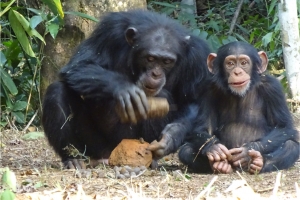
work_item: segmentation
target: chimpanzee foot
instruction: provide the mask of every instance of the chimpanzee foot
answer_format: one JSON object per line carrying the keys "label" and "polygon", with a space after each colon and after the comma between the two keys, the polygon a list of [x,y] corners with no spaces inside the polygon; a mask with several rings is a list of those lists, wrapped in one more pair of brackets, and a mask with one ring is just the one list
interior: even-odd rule
{"label": "chimpanzee foot", "polygon": [[91,159],[89,165],[93,168],[101,164],[108,165],[109,165],[109,159],[102,159],[94,160],[96,159]]}
{"label": "chimpanzee foot", "polygon": [[65,161],[63,161],[64,167],[66,169],[86,169],[86,164],[85,166],[84,160],[80,159],[69,159]]}

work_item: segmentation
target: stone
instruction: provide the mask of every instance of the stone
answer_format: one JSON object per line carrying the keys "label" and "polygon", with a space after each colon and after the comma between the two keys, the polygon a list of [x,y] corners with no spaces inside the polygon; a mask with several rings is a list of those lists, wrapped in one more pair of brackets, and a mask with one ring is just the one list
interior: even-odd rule
{"label": "stone", "polygon": [[144,141],[142,143],[140,140],[132,139],[123,139],[119,144],[112,152],[109,158],[109,164],[115,166],[122,166],[127,165],[133,167],[144,166],[149,167],[152,161],[152,152],[146,149],[149,145],[150,144]]}

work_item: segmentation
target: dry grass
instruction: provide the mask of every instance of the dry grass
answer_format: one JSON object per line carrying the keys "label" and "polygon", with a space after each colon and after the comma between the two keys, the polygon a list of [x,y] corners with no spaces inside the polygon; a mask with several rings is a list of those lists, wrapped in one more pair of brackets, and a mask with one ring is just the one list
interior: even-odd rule
{"label": "dry grass", "polygon": [[187,173],[191,177],[186,179],[184,167],[177,160],[176,154],[165,157],[161,163],[164,167],[156,171],[147,170],[143,175],[132,179],[115,179],[114,170],[110,167],[101,165],[96,168],[89,171],[62,170],[60,160],[49,146],[45,138],[29,141],[20,140],[20,136],[24,133],[19,131],[6,130],[1,133],[1,167],[8,167],[16,173],[18,182],[17,199],[23,200],[30,199],[51,199],[55,200],[64,199],[226,199],[293,199],[300,198],[300,193],[298,185],[300,184],[300,162],[298,162],[290,169],[277,172],[255,175],[250,175],[246,173],[226,175],[218,175],[210,174],[208,175]]}

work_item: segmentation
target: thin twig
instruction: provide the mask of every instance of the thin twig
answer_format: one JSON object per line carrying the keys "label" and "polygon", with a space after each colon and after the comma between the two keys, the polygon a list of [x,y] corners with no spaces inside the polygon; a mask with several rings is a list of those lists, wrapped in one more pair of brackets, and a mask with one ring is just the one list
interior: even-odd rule
{"label": "thin twig", "polygon": [[29,127],[35,118],[38,112],[37,110],[30,120],[26,126],[23,130],[23,132],[27,132],[26,131]]}
{"label": "thin twig", "polygon": [[244,0],[239,0],[238,5],[233,18],[231,23],[229,31],[229,35],[231,35],[235,26],[236,22],[240,12],[242,5]]}
{"label": "thin twig", "polygon": [[213,136],[207,140],[199,149],[199,150],[196,155],[193,161],[194,163],[195,161],[203,147],[209,142],[215,138],[215,136]]}

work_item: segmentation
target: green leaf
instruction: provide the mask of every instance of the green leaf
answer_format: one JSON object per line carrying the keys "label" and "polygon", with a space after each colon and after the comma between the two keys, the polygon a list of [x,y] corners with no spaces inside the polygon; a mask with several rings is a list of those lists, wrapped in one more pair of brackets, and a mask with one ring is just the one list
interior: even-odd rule
{"label": "green leaf", "polygon": [[3,67],[7,60],[5,56],[1,50],[0,52],[0,67]]}
{"label": "green leaf", "polygon": [[220,44],[218,37],[215,35],[211,35],[207,40],[207,41],[210,45],[212,50],[215,52],[217,51],[217,49],[221,46],[221,42]]}
{"label": "green leaf", "polygon": [[208,23],[209,26],[218,32],[220,29],[217,22],[212,20]]}
{"label": "green leaf", "polygon": [[0,194],[1,198],[1,200],[14,200],[15,198],[15,194],[11,191],[7,189],[2,193]]}
{"label": "green leaf", "polygon": [[64,17],[64,13],[62,8],[61,1],[59,0],[43,0],[43,1],[50,9],[54,14],[54,15],[58,15],[60,18],[61,19],[65,18]]}
{"label": "green leaf", "polygon": [[26,134],[21,137],[21,139],[26,140],[36,140],[40,138],[44,138],[45,137],[44,132],[30,132]]}
{"label": "green leaf", "polygon": [[189,174],[185,174],[185,178],[189,180],[191,179],[191,176]]}
{"label": "green leaf", "polygon": [[1,68],[0,69],[1,84],[2,84],[9,90],[12,95],[16,95],[18,92],[18,91],[15,84],[9,74],[5,71],[3,70],[5,69]]}
{"label": "green leaf", "polygon": [[262,41],[265,48],[271,41],[272,40],[273,32],[270,32],[266,34],[262,39]]}
{"label": "green leaf", "polygon": [[12,0],[9,4],[9,6],[8,4],[4,10],[0,12],[0,17],[8,11],[11,7],[11,5],[17,0]]}
{"label": "green leaf", "polygon": [[[3,175],[2,178],[2,183],[7,185],[8,187],[14,191],[16,191],[16,186],[17,182],[16,181],[16,177],[14,173],[15,172],[10,171],[9,168],[6,168],[6,170]],[[2,199],[2,196],[1,197]]]}
{"label": "green leaf", "polygon": [[270,15],[270,14],[273,10],[274,8],[277,4],[278,0],[272,0],[271,4],[268,11],[268,15]]}
{"label": "green leaf", "polygon": [[35,15],[37,16],[33,16],[30,20],[30,26],[32,29],[36,29],[34,28],[43,21],[42,17],[39,15]]}
{"label": "green leaf", "polygon": [[237,37],[241,40],[245,42],[248,42],[246,40],[242,35],[235,33],[236,37]]}
{"label": "green leaf", "polygon": [[28,10],[38,15],[41,15],[42,13],[42,11],[37,9],[29,8],[27,8]]}
{"label": "green leaf", "polygon": [[12,112],[11,114],[15,117],[17,122],[22,124],[25,123],[25,117],[24,113],[20,112]]}
{"label": "green leaf", "polygon": [[201,31],[199,35],[199,37],[203,39],[204,40],[206,40],[208,35],[209,34],[205,31]]}
{"label": "green leaf", "polygon": [[99,20],[94,17],[84,13],[72,11],[67,11],[69,12],[65,12],[65,14],[68,14],[77,16],[91,20],[95,22],[99,22]]}
{"label": "green leaf", "polygon": [[23,49],[29,56],[34,57],[35,57],[35,55],[30,45],[29,41],[23,28],[21,24],[18,20],[18,19],[15,14],[13,10],[10,10],[9,15],[9,21],[14,32]]}
{"label": "green leaf", "polygon": [[39,182],[37,182],[34,186],[35,189],[45,186],[44,185],[40,180]]}
{"label": "green leaf", "polygon": [[47,27],[47,28],[53,38],[54,39],[55,39],[59,30],[59,25],[55,24],[56,23],[52,23],[48,26]]}
{"label": "green leaf", "polygon": [[20,111],[25,109],[27,105],[27,102],[23,101],[16,101],[14,105],[13,106],[12,110],[15,111]]}
{"label": "green leaf", "polygon": [[34,36],[40,39],[45,44],[44,38],[34,29],[33,30],[30,26],[30,23],[22,16],[24,15],[22,15],[16,11],[13,11],[15,15],[24,29],[28,34],[28,35],[32,37],[33,36]]}
{"label": "green leaf", "polygon": [[201,31],[199,30],[201,29],[195,29],[191,32],[194,34],[192,35],[199,36]]}

